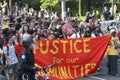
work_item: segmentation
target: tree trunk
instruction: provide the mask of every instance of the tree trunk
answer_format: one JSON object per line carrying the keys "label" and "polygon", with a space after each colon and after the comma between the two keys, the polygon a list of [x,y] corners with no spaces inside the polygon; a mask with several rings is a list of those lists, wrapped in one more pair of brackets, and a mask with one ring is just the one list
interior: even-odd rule
{"label": "tree trunk", "polygon": [[88,11],[91,11],[91,0],[88,0]]}
{"label": "tree trunk", "polygon": [[51,13],[53,10],[52,6],[51,5],[50,7]]}
{"label": "tree trunk", "polygon": [[79,15],[82,16],[81,11],[82,3],[81,5],[81,0],[79,0]]}

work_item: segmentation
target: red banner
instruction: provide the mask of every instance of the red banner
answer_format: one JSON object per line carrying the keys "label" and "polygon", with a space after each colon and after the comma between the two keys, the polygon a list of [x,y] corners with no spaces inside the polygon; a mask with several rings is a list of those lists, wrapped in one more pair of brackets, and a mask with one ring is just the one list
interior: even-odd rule
{"label": "red banner", "polygon": [[110,35],[107,36],[95,38],[88,38],[72,39],[68,39],[50,40],[42,40],[37,43],[39,47],[39,50],[36,51],[35,57],[37,65],[42,66],[50,65],[51,64],[56,63],[58,64],[57,67],[48,70],[48,72],[49,76],[53,76],[57,78],[57,80],[61,79],[60,80],[80,78],[87,75],[95,73],[107,49],[109,41],[110,41],[111,37]]}
{"label": "red banner", "polygon": [[[111,37],[110,35],[107,36],[95,38],[88,38],[72,39],[68,39],[50,40],[42,40],[37,43],[39,49],[35,51],[35,57],[36,63],[37,65],[42,67],[45,66],[55,63],[59,64],[57,66],[57,67],[50,69],[48,69],[48,75],[51,76],[52,76],[52,80],[61,80],[80,78],[85,76],[91,74],[95,73],[107,49],[109,41],[110,41]],[[24,49],[22,45],[16,45],[15,47],[17,51],[18,55],[19,55],[20,51],[22,51]]]}

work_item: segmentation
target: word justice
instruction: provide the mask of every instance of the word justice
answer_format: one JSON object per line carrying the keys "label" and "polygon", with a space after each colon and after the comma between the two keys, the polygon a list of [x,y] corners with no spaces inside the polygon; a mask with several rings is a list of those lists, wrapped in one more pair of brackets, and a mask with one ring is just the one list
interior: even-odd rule
{"label": "word justice", "polygon": [[67,54],[69,51],[70,54],[77,53],[77,54],[82,53],[89,53],[91,51],[89,41],[90,43],[90,39],[82,39],[74,40],[70,39],[72,40],[57,40],[47,41],[49,40],[44,41],[40,41],[39,44],[40,53],[43,54],[48,54],[48,53],[52,54],[56,54],[60,53],[63,54]]}

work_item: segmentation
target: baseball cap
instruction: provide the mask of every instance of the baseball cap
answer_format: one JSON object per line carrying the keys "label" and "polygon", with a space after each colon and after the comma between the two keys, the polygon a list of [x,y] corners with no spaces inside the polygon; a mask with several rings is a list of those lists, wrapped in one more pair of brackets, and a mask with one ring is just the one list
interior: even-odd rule
{"label": "baseball cap", "polygon": [[115,32],[117,31],[115,29],[111,29],[110,31],[111,35],[114,31]]}

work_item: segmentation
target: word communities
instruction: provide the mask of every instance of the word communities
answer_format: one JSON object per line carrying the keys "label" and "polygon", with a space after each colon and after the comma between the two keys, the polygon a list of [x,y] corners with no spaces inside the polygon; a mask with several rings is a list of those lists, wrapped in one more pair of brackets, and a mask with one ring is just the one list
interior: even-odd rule
{"label": "word communities", "polygon": [[81,76],[82,77],[88,75],[90,71],[96,67],[96,64],[94,63],[87,63],[89,64],[81,65],[76,65],[72,66],[68,65],[70,66],[65,66],[53,68],[48,70],[49,74],[48,72],[49,75],[53,75],[57,77],[59,76],[59,78],[64,79],[64,78],[69,79],[74,78],[78,78],[78,75],[80,77]]}

